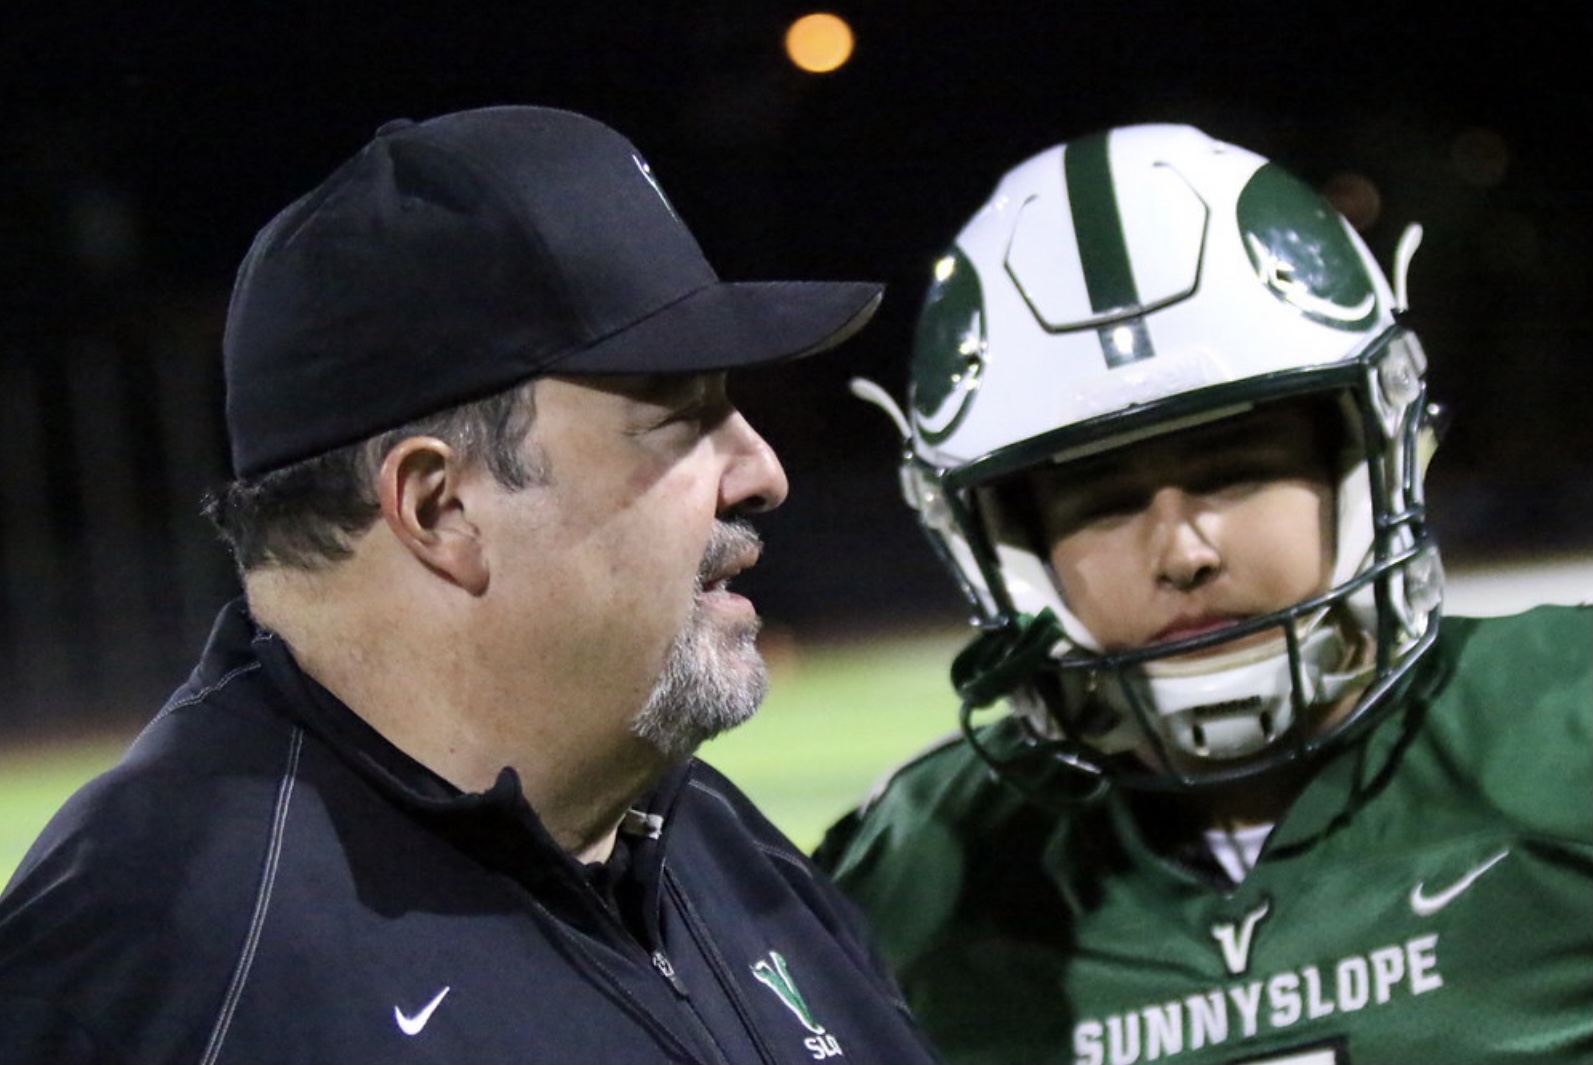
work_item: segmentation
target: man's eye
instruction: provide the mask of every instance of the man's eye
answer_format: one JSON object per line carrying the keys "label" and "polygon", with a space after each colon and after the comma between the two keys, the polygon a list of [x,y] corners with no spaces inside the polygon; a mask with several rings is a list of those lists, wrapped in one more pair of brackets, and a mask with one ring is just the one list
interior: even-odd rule
{"label": "man's eye", "polygon": [[1097,521],[1129,515],[1145,508],[1147,500],[1143,493],[1126,490],[1101,494],[1085,500],[1080,516],[1084,521]]}
{"label": "man's eye", "polygon": [[706,420],[708,408],[706,403],[699,401],[682,406],[671,412],[663,424],[687,423],[692,424],[699,424]]}
{"label": "man's eye", "polygon": [[1128,517],[1144,509],[1148,501],[1146,494],[1127,487],[1074,493],[1054,507],[1050,516],[1052,531],[1064,533],[1089,526],[1110,524]]}
{"label": "man's eye", "polygon": [[1283,457],[1247,456],[1211,466],[1189,478],[1185,488],[1198,495],[1240,489],[1281,480],[1309,475],[1311,471],[1302,468],[1302,464]]}
{"label": "man's eye", "polygon": [[728,402],[710,397],[704,397],[681,405],[668,412],[658,423],[658,428],[679,427],[701,434],[711,430],[731,414],[733,408]]}

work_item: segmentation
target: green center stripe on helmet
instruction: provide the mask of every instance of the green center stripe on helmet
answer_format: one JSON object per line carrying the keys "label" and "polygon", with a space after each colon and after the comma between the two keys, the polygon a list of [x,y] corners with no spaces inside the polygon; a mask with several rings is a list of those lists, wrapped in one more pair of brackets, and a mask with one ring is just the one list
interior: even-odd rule
{"label": "green center stripe on helmet", "polygon": [[[1083,138],[1069,145],[1063,154],[1064,173],[1077,245],[1092,310],[1097,316],[1136,310],[1140,305],[1110,165],[1108,134]],[[1149,358],[1154,354],[1141,322],[1111,324],[1098,330],[1108,367]]]}

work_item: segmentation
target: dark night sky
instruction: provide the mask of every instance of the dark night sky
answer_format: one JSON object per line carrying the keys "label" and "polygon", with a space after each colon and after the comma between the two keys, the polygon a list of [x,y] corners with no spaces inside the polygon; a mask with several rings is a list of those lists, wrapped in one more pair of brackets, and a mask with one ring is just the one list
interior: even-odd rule
{"label": "dark night sky", "polygon": [[1405,222],[1421,220],[1428,238],[1412,272],[1413,305],[1456,425],[1435,468],[1435,508],[1462,554],[1588,546],[1590,428],[1577,399],[1589,396],[1593,212],[1584,144],[1593,110],[1583,56],[1592,37],[1587,9],[1570,5],[1499,4],[1482,20],[1458,12],[1404,15],[1395,3],[1293,4],[886,2],[834,3],[859,34],[854,61],[830,76],[802,76],[784,62],[779,43],[785,23],[814,6],[756,0],[589,3],[43,4],[11,10],[0,43],[0,255],[11,359],[71,358],[81,331],[118,338],[216,331],[233,269],[257,226],[358,147],[382,120],[494,103],[542,103],[581,109],[618,127],[638,144],[725,277],[871,276],[891,286],[878,323],[842,355],[742,382],[743,403],[787,458],[796,495],[768,525],[771,540],[812,549],[772,552],[762,574],[793,615],[833,613],[848,602],[921,585],[932,609],[958,610],[895,496],[892,437],[881,417],[846,396],[844,379],[860,371],[901,392],[908,338],[929,263],[1006,168],[1058,140],[1115,123],[1185,120],[1278,159],[1318,185],[1346,171],[1368,177],[1382,192],[1381,213],[1364,234],[1385,260]]}

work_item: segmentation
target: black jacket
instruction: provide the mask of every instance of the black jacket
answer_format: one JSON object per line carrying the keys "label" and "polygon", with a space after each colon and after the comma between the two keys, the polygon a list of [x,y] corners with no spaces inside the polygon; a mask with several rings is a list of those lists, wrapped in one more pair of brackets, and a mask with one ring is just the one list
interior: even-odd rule
{"label": "black jacket", "polygon": [[296,668],[280,639],[257,629],[240,603],[223,611],[201,664],[114,768],[72,798],[35,844],[0,900],[0,1063],[155,1062],[455,1063],[794,1062],[912,1063],[932,1058],[848,903],[726,779],[697,761],[671,774],[628,821],[618,862],[586,869],[551,841],[507,768],[488,792],[464,795],[406,756]]}

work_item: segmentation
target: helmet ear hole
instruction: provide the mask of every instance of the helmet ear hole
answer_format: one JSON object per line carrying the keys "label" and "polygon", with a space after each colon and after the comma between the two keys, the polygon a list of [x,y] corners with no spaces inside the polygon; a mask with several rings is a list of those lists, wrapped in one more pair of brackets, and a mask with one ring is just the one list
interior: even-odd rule
{"label": "helmet ear hole", "polygon": [[1033,486],[1026,474],[1003,479],[976,491],[977,509],[991,542],[1034,553],[1041,560],[1047,559],[1049,552],[1043,521]]}
{"label": "helmet ear hole", "polygon": [[1357,427],[1356,405],[1352,397],[1342,392],[1328,394],[1313,394],[1306,399],[1311,409],[1311,425],[1318,453],[1324,456],[1330,481],[1336,483],[1357,463],[1364,457],[1364,450]]}

